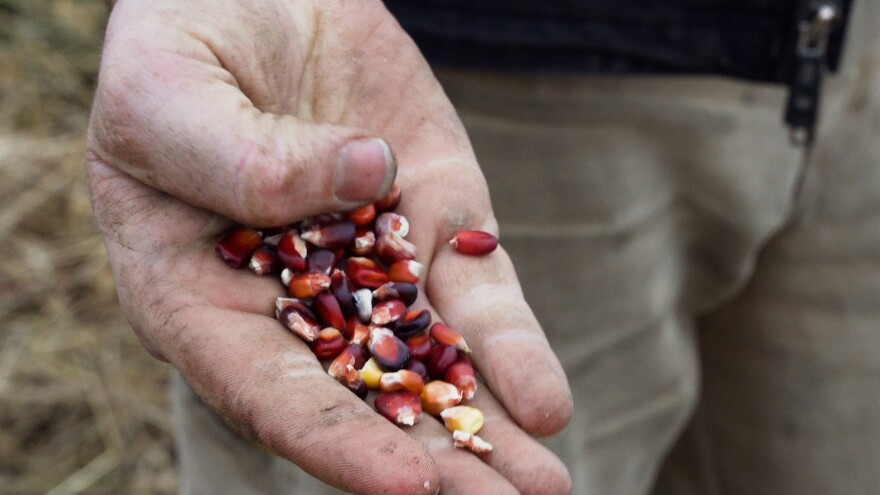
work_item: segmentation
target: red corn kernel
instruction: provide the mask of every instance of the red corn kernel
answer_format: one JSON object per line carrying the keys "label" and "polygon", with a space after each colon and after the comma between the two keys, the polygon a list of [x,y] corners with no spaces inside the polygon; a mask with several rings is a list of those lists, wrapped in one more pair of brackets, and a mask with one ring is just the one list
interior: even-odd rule
{"label": "red corn kernel", "polygon": [[337,261],[344,259],[348,254],[347,250],[348,248],[346,247],[344,248],[337,248],[333,250]]}
{"label": "red corn kernel", "polygon": [[475,372],[469,360],[464,358],[454,361],[446,370],[444,376],[445,381],[454,385],[458,388],[461,393],[464,400],[470,400],[474,397],[477,387]]}
{"label": "red corn kernel", "polygon": [[295,303],[301,304],[300,300],[296,298],[284,297],[278,297],[275,304],[276,310],[275,314],[277,319],[281,318],[280,317],[280,312],[287,307],[291,306]]}
{"label": "red corn kernel", "polygon": [[388,282],[373,291],[373,295],[376,300],[383,301],[389,299],[400,299],[406,306],[410,306],[416,301],[418,294],[418,289],[415,284],[402,282]]}
{"label": "red corn kernel", "polygon": [[328,374],[332,377],[338,379],[346,374],[346,367],[350,366],[357,369],[356,357],[352,352],[352,346],[348,346],[342,350],[338,356],[332,361],[328,368]]}
{"label": "red corn kernel", "polygon": [[356,271],[350,278],[351,282],[356,286],[364,288],[374,289],[388,282],[388,277],[385,273],[378,269],[368,269],[364,268]]}
{"label": "red corn kernel", "polygon": [[433,347],[433,346],[429,333],[424,333],[420,334],[414,335],[406,339],[406,344],[410,353],[411,358],[421,361],[425,361],[430,357]]}
{"label": "red corn kernel", "polygon": [[332,251],[324,249],[319,249],[311,252],[306,259],[307,271],[312,272],[330,275],[338,259],[336,254]]}
{"label": "red corn kernel", "polygon": [[453,248],[460,253],[473,256],[480,256],[488,254],[495,250],[498,245],[498,238],[489,233],[480,231],[459,231],[449,243]]}
{"label": "red corn kernel", "polygon": [[222,260],[232,267],[237,269],[243,267],[250,257],[262,244],[262,238],[259,232],[253,229],[245,227],[238,227],[233,230],[215,245],[215,250]]}
{"label": "red corn kernel", "polygon": [[378,237],[388,234],[396,234],[402,237],[406,237],[409,232],[409,222],[404,216],[391,212],[386,212],[377,217],[374,229]]}
{"label": "red corn kernel", "polygon": [[397,336],[405,339],[422,332],[431,324],[431,313],[427,310],[413,311],[409,312],[405,315],[395,324],[394,331]]}
{"label": "red corn kernel", "polygon": [[415,258],[416,254],[416,246],[397,234],[393,233],[384,233],[377,236],[375,246],[375,250],[376,254],[380,260],[389,265],[401,260],[411,260]]}
{"label": "red corn kernel", "polygon": [[432,350],[430,355],[425,363],[431,376],[436,378],[440,378],[444,376],[446,370],[451,364],[457,360],[458,356],[456,349],[450,346],[441,344],[435,346]]}
{"label": "red corn kernel", "polygon": [[381,392],[389,392],[406,391],[415,394],[419,394],[424,386],[424,382],[421,376],[416,372],[405,369],[401,369],[395,372],[388,372],[383,374],[379,380],[379,384]]}
{"label": "red corn kernel", "polygon": [[310,298],[328,289],[330,285],[330,277],[322,273],[302,273],[292,278],[288,287],[290,296],[300,298]]}
{"label": "red corn kernel", "polygon": [[434,415],[438,415],[445,409],[458,405],[462,399],[461,394],[454,385],[438,380],[426,383],[420,395],[421,402],[424,411]]}
{"label": "red corn kernel", "polygon": [[335,268],[331,276],[330,291],[336,299],[343,314],[347,316],[353,314],[355,310],[354,302],[350,288],[348,283],[348,279],[344,272]]}
{"label": "red corn kernel", "polygon": [[301,234],[302,239],[319,247],[326,248],[341,248],[348,247],[352,242],[355,236],[356,229],[353,222],[346,220],[324,225],[318,224],[311,226]]}
{"label": "red corn kernel", "polygon": [[354,365],[355,369],[361,369],[364,365],[369,357],[364,346],[349,344],[347,350],[355,358]]}
{"label": "red corn kernel", "polygon": [[346,322],[337,300],[331,292],[322,292],[314,296],[312,306],[317,313],[321,321],[330,327],[342,330],[346,329]]}
{"label": "red corn kernel", "polygon": [[413,260],[402,260],[392,263],[388,270],[388,281],[398,282],[417,283],[420,279],[423,269],[423,265]]}
{"label": "red corn kernel", "polygon": [[352,257],[347,261],[346,268],[346,273],[351,283],[360,288],[366,287],[372,289],[378,288],[378,287],[389,281],[387,276],[371,259],[360,257]]}
{"label": "red corn kernel", "polygon": [[347,318],[345,328],[343,334],[345,338],[350,340],[355,332],[356,326],[364,326],[356,315],[352,315]]}
{"label": "red corn kernel", "polygon": [[357,369],[355,361],[357,361],[351,351],[351,346],[348,346],[332,361],[328,368],[328,374],[334,378],[338,378],[345,373],[345,368],[349,365]]}
{"label": "red corn kernel", "polygon": [[249,262],[249,267],[251,271],[260,276],[270,274],[276,271],[279,265],[279,264],[275,248],[269,245],[264,245],[257,249],[252,255]]}
{"label": "red corn kernel", "polygon": [[376,209],[379,212],[394,210],[400,203],[402,195],[400,185],[396,182],[392,184],[391,188],[385,197],[384,197],[375,203]]}
{"label": "red corn kernel", "polygon": [[313,345],[313,353],[320,359],[328,359],[333,358],[340,354],[348,345],[348,344],[342,335],[337,329],[328,327],[321,330],[317,339]]}
{"label": "red corn kernel", "polygon": [[286,298],[278,298],[285,301],[280,304],[281,309],[277,310],[277,319],[289,330],[307,342],[312,342],[317,339],[320,331],[320,327],[315,317],[307,307],[298,301],[292,301]]}
{"label": "red corn kernel", "polygon": [[395,322],[401,318],[406,313],[406,307],[403,302],[397,299],[391,299],[389,300],[381,301],[373,307],[371,318],[371,323],[375,325],[382,326]]}
{"label": "red corn kernel", "polygon": [[305,242],[295,231],[291,231],[282,237],[277,246],[277,253],[280,260],[285,267],[293,271],[302,271],[306,269],[307,246]]}
{"label": "red corn kernel", "polygon": [[347,215],[348,219],[353,222],[356,227],[363,227],[369,225],[375,219],[377,214],[375,205],[373,203],[351,211]]}
{"label": "red corn kernel", "polygon": [[376,237],[374,232],[369,230],[364,229],[362,230],[358,230],[355,236],[353,243],[352,252],[359,256],[367,256],[373,253],[376,242]]}
{"label": "red corn kernel", "polygon": [[422,418],[422,406],[418,395],[408,392],[386,392],[380,394],[375,398],[374,403],[375,408],[378,413],[396,424],[401,425],[412,426]]}
{"label": "red corn kernel", "polygon": [[388,329],[381,327],[373,327],[368,345],[369,352],[381,368],[387,371],[395,371],[401,369],[409,359],[409,353],[406,345],[401,341]]}
{"label": "red corn kernel", "polygon": [[351,277],[350,271],[355,271],[359,269],[378,269],[378,266],[375,261],[365,257],[350,257],[346,262],[346,274]]}
{"label": "red corn kernel", "polygon": [[422,378],[423,382],[427,382],[430,378],[426,367],[422,361],[412,358],[411,358],[404,369],[412,371],[418,374]]}
{"label": "red corn kernel", "polygon": [[368,390],[366,385],[357,369],[363,366],[363,362],[358,367],[357,358],[353,351],[361,348],[354,346],[349,346],[343,350],[331,363],[328,369],[328,374],[335,379],[344,385],[355,394],[362,398],[366,397]]}
{"label": "red corn kernel", "polygon": [[352,345],[367,346],[371,333],[370,328],[360,322],[356,315],[349,318],[347,325],[347,332],[350,336],[349,339]]}
{"label": "red corn kernel", "polygon": [[458,332],[439,322],[436,322],[431,328],[430,333],[432,338],[439,343],[442,344],[454,347],[458,350],[470,355],[471,351],[463,337]]}

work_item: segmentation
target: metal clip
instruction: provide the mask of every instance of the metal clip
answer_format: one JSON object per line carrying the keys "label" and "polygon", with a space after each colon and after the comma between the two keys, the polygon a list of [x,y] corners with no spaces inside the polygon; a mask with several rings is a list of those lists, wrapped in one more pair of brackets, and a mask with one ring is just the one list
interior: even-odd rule
{"label": "metal clip", "polygon": [[799,34],[795,57],[793,78],[790,84],[790,93],[786,108],[785,121],[790,127],[790,138],[794,145],[807,145],[812,143],[817,117],[822,76],[827,64],[827,51],[830,36],[839,23],[841,16],[841,7],[834,0],[812,1],[797,26]]}
{"label": "metal clip", "polygon": [[800,35],[797,47],[798,55],[805,57],[823,57],[827,54],[828,41],[833,30],[836,25],[839,18],[839,8],[834,2],[824,2],[816,5],[812,8],[813,13],[811,20],[804,20],[799,23],[799,31]]}

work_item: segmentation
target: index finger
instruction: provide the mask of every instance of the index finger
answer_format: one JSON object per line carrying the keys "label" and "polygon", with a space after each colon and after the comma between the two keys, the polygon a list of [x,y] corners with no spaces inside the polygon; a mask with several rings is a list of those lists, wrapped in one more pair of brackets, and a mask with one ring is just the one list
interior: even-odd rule
{"label": "index finger", "polygon": [[292,461],[322,481],[354,493],[432,494],[439,485],[439,476],[433,460],[423,447],[401,430],[378,415],[365,403],[326,374],[307,346],[271,318],[219,308],[194,308],[184,310],[185,327],[179,332],[173,349],[166,349],[165,353],[200,397],[222,418],[243,436]]}
{"label": "index finger", "polygon": [[473,351],[473,361],[490,388],[520,426],[532,434],[550,435],[564,428],[571,416],[573,405],[571,394],[563,368],[548,342],[538,322],[524,298],[511,260],[501,247],[486,256],[475,257],[462,255],[447,245],[443,247],[441,238],[440,245],[431,263],[426,283],[427,295],[446,323],[460,332],[465,338]]}

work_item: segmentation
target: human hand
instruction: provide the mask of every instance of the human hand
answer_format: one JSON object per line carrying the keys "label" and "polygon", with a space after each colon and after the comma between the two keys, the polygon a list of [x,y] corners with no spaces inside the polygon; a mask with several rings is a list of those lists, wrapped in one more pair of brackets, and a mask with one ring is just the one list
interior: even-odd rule
{"label": "human hand", "polygon": [[[566,493],[571,482],[561,463],[525,433],[548,434],[562,429],[572,410],[565,376],[523,298],[510,261],[501,249],[487,257],[469,258],[454,253],[445,242],[460,228],[496,230],[484,180],[458,118],[418,51],[379,1],[363,1],[121,0],[111,18],[88,140],[88,169],[95,210],[114,269],[122,306],[147,350],[174,365],[205,402],[239,432],[331,484],[356,493],[431,493],[441,484],[445,493]],[[382,136],[396,152],[404,198],[398,210],[412,220],[409,239],[420,248],[419,261],[428,266],[421,303],[464,335],[474,351],[474,362],[490,388],[479,391],[474,403],[488,415],[482,435],[497,447],[486,463],[452,447],[448,434],[437,421],[427,419],[407,430],[398,429],[326,375],[307,347],[272,319],[274,298],[284,293],[277,282],[230,270],[213,256],[212,246],[233,220],[253,226],[283,225],[313,214],[350,208],[383,196],[396,172],[383,147],[369,147],[372,136]]]}

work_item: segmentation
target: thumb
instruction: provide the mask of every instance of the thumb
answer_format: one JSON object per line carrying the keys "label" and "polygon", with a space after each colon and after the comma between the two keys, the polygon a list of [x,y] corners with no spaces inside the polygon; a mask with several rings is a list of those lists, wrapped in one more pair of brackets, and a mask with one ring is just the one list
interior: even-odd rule
{"label": "thumb", "polygon": [[350,209],[378,200],[388,192],[396,174],[395,156],[385,141],[362,129],[307,121],[292,116],[267,113],[260,110],[234,85],[186,75],[186,71],[178,71],[174,78],[149,78],[135,68],[129,75],[117,67],[114,72],[102,73],[90,125],[88,150],[99,159],[154,187],[193,205],[214,211],[242,223],[255,226],[272,226],[288,224],[313,214]]}

